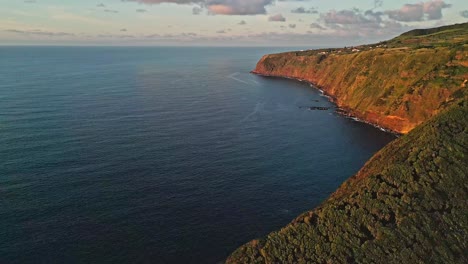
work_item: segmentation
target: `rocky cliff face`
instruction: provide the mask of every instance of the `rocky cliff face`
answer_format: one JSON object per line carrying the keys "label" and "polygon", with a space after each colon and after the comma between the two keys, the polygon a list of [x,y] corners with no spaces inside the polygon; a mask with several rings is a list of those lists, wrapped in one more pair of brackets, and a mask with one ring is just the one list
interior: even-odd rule
{"label": "rocky cliff face", "polygon": [[454,28],[446,28],[433,32],[429,36],[418,34],[405,34],[390,41],[372,45],[340,49],[315,50],[266,55],[258,63],[253,73],[262,75],[293,78],[305,80],[314,84],[334,99],[338,106],[342,108],[352,115],[369,122],[400,133],[407,133],[415,127],[438,113],[456,100],[463,97],[466,92],[466,81],[468,77],[468,24],[457,25],[454,33]]}

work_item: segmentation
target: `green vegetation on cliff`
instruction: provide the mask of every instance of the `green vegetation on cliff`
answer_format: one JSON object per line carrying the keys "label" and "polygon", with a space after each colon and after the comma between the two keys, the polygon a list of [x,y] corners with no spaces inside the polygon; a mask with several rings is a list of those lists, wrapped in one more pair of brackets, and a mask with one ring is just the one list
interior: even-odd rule
{"label": "green vegetation on cliff", "polygon": [[235,251],[228,259],[227,263],[419,263],[468,263],[468,204],[466,200],[468,193],[467,175],[468,117],[468,103],[465,99],[456,103],[434,118],[391,143],[372,158],[357,175],[347,181],[326,201],[318,208],[300,216],[280,231],[271,233],[264,239],[252,241]]}
{"label": "green vegetation on cliff", "polygon": [[254,72],[262,75],[290,77],[309,81],[317,85],[334,98],[337,104],[354,115],[398,132],[409,133],[392,142],[378,153],[353,177],[348,180],[319,207],[298,217],[280,231],[273,232],[265,238],[249,242],[232,253],[226,263],[468,263],[468,165],[468,23],[440,28],[410,31],[394,39],[377,44],[348,48],[293,52],[263,56]]}
{"label": "green vegetation on cliff", "polygon": [[468,78],[468,23],[439,28],[411,31],[394,39],[376,44],[338,49],[313,50],[267,55],[262,58],[253,72],[264,75],[296,78],[308,81],[315,84],[333,97],[338,105],[359,118],[400,133],[407,133],[417,126],[448,107],[452,103],[468,94],[467,90]]}

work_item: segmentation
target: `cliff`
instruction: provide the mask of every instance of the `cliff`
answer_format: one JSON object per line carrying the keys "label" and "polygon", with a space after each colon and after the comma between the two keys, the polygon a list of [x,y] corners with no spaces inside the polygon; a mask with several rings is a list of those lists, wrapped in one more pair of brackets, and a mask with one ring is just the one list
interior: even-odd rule
{"label": "cliff", "polygon": [[433,29],[411,31],[391,40],[371,45],[338,49],[329,49],[302,51],[268,55],[261,58],[253,72],[260,75],[294,78],[311,82],[333,98],[337,105],[352,115],[369,122],[399,133],[406,133],[446,108],[453,102],[467,94],[468,64],[468,23]]}
{"label": "cliff", "polygon": [[468,247],[467,243],[468,227],[468,204],[466,200],[468,193],[467,177],[468,171],[467,147],[468,143],[468,101],[461,101],[428,122],[396,140],[375,155],[361,170],[358,174],[347,181],[325,202],[318,208],[300,216],[287,226],[279,231],[270,234],[265,239],[255,240],[241,247],[230,256],[226,263],[383,263],[463,263],[468,263]]}
{"label": "cliff", "polygon": [[265,75],[303,79],[315,84],[332,96],[337,104],[356,116],[379,125],[405,134],[382,149],[354,176],[347,181],[319,207],[298,217],[281,230],[273,232],[264,238],[252,241],[239,248],[228,257],[227,263],[468,263],[468,204],[466,200],[468,193],[467,177],[468,173],[468,95],[466,86],[468,82],[467,39],[468,24],[425,30],[414,30],[392,40],[377,44],[350,48],[293,52],[263,56],[254,72]]}

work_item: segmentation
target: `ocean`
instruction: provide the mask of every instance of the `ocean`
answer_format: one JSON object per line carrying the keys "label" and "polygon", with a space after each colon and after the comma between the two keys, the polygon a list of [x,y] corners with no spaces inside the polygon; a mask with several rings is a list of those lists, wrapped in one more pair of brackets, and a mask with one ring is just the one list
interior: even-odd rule
{"label": "ocean", "polygon": [[[249,73],[263,54],[288,50],[292,48],[200,48],[138,47],[0,47],[0,263],[220,263],[240,245],[284,226],[301,213],[319,205],[348,178],[358,171],[371,156],[395,138],[392,134],[335,114],[331,103],[310,85],[296,81],[257,76]],[[326,111],[310,111],[309,106],[332,107]]]}

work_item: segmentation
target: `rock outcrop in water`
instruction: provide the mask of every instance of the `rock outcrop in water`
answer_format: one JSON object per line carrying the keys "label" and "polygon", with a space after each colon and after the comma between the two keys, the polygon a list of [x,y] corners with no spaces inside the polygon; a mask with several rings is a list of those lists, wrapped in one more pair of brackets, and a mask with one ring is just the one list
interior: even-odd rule
{"label": "rock outcrop in water", "polygon": [[348,48],[315,50],[266,55],[259,61],[253,73],[269,76],[285,77],[299,79],[313,83],[334,99],[337,105],[360,119],[399,133],[406,133],[446,108],[452,103],[466,94],[466,81],[468,77],[468,52],[467,48],[468,32],[468,23],[428,30],[417,30],[406,33],[394,39],[376,44]]}
{"label": "rock outcrop in water", "polygon": [[[468,79],[467,44],[467,24],[449,27],[409,32],[391,41],[382,44],[359,47],[369,51],[350,51],[346,54],[319,54],[326,51],[309,51],[309,55],[301,53],[290,53],[264,56],[255,71],[262,74],[306,79],[321,86],[327,93],[335,97],[337,103],[359,117],[399,132],[408,133],[391,143],[379,152],[353,177],[348,180],[319,207],[298,217],[283,229],[270,234],[265,238],[252,241],[238,249],[227,259],[228,263],[468,263],[468,204],[466,200],[468,193],[467,177],[468,172],[468,99],[464,79]],[[401,45],[413,44],[404,49]],[[370,69],[377,66],[382,68]]]}

